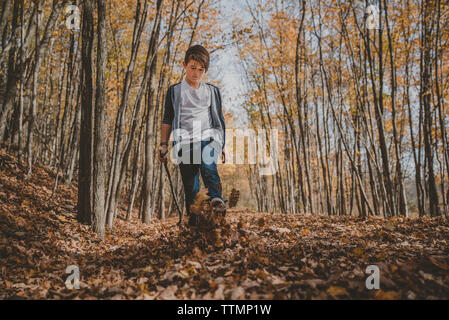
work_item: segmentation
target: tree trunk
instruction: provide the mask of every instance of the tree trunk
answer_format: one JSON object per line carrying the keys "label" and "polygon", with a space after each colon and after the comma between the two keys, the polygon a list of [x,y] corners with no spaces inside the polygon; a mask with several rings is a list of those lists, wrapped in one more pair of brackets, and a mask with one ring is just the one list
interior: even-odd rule
{"label": "tree trunk", "polygon": [[106,96],[105,80],[107,55],[106,32],[106,15],[105,0],[97,0],[97,7],[98,17],[97,32],[98,36],[96,82],[94,139],[93,162],[93,177],[92,181],[93,191],[93,207],[92,226],[94,231],[103,239],[105,235],[105,213],[104,209],[105,193],[105,175],[106,153],[105,146],[106,140],[105,127],[106,129],[105,118]]}
{"label": "tree trunk", "polygon": [[82,41],[81,56],[81,62],[82,66],[81,75],[81,86],[80,84],[82,109],[81,114],[80,141],[79,163],[78,176],[78,222],[90,224],[92,215],[92,148],[93,101],[92,64],[92,52],[94,32],[93,25],[93,1],[85,1],[83,5]]}

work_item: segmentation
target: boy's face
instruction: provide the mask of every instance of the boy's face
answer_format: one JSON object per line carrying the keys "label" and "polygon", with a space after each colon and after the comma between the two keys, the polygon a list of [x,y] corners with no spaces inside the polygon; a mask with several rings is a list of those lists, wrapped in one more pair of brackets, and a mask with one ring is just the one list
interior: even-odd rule
{"label": "boy's face", "polygon": [[205,70],[203,66],[198,62],[192,59],[190,59],[187,65],[184,61],[183,64],[186,74],[186,80],[193,83],[198,83],[201,79],[205,72]]}

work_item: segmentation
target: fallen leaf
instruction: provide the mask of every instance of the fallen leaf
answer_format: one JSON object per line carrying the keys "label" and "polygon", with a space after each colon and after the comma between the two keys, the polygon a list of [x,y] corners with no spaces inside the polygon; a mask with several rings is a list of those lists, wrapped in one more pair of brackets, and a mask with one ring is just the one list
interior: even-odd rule
{"label": "fallen leaf", "polygon": [[231,300],[245,299],[244,298],[245,292],[243,288],[239,286],[232,289]]}
{"label": "fallen leaf", "polygon": [[337,286],[331,286],[325,291],[329,294],[334,297],[344,296],[348,295],[348,293],[345,288]]}
{"label": "fallen leaf", "polygon": [[308,285],[314,289],[316,289],[318,285],[322,285],[326,282],[324,280],[320,279],[306,279],[308,280],[304,280],[304,283]]}
{"label": "fallen leaf", "polygon": [[224,294],[224,290],[225,286],[223,284],[219,284],[217,289],[216,290],[214,294],[214,299],[220,300],[224,300],[225,298]]}
{"label": "fallen leaf", "polygon": [[201,269],[202,267],[200,263],[196,261],[187,260],[187,263],[195,267],[196,268]]}
{"label": "fallen leaf", "polygon": [[391,232],[395,230],[395,226],[393,222],[391,221],[387,221],[384,226],[384,228]]}
{"label": "fallen leaf", "polygon": [[173,300],[177,299],[175,295],[175,294],[178,289],[179,288],[175,285],[171,285],[165,289],[160,293],[159,298],[160,298],[164,300]]}
{"label": "fallen leaf", "polygon": [[432,274],[426,273],[421,270],[420,269],[419,274],[426,280],[434,280],[434,278]]}
{"label": "fallen leaf", "polygon": [[379,300],[396,300],[400,299],[401,295],[401,293],[400,292],[392,291],[384,291],[380,289],[376,293],[375,298]]}
{"label": "fallen leaf", "polygon": [[441,269],[447,271],[449,270],[449,266],[446,264],[442,262],[441,262],[434,257],[433,256],[429,256],[429,259],[432,264]]}
{"label": "fallen leaf", "polygon": [[254,275],[258,278],[263,279],[261,280],[266,280],[268,275],[265,271],[266,270],[261,269],[257,269],[254,273]]}
{"label": "fallen leaf", "polygon": [[154,270],[152,266],[150,266],[152,265],[148,266],[143,269],[142,270],[142,271],[151,273],[155,271]]}

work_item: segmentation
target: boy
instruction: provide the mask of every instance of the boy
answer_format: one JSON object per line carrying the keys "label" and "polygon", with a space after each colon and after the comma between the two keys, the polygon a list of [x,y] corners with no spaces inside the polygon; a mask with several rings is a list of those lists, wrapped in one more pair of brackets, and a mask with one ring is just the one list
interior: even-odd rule
{"label": "boy", "polygon": [[184,188],[186,210],[189,217],[188,223],[191,227],[197,225],[198,215],[190,212],[190,207],[200,189],[199,174],[200,172],[204,183],[208,190],[209,201],[211,206],[225,212],[225,204],[222,198],[222,187],[216,164],[219,152],[221,151],[224,164],[225,158],[224,148],[225,144],[225,124],[222,109],[222,101],[219,88],[208,83],[204,83],[200,80],[209,67],[209,53],[202,45],[196,45],[189,48],[186,53],[183,64],[186,74],[183,81],[170,86],[167,91],[161,130],[161,141],[159,151],[159,161],[167,162],[168,142],[170,134],[173,130],[173,150],[172,155],[179,162],[179,157],[183,157],[179,164]]}

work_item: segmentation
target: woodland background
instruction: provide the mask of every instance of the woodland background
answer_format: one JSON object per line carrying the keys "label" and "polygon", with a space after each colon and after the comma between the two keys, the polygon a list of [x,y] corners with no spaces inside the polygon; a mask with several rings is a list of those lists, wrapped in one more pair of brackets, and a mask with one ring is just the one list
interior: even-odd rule
{"label": "woodland background", "polygon": [[[220,1],[199,0],[117,1],[34,1],[4,0],[1,4],[0,35],[0,138],[2,145],[27,163],[28,176],[32,173],[34,164],[38,163],[57,171],[53,192],[62,184],[78,183],[78,220],[90,223],[103,235],[104,224],[112,227],[119,207],[149,223],[154,216],[163,219],[175,209],[161,164],[156,159],[159,130],[166,89],[183,78],[181,65],[186,49],[193,44],[203,44],[211,53],[211,65],[232,50],[236,56],[244,91],[230,113],[233,97],[228,97],[224,106],[228,128],[233,128],[236,119],[245,119],[244,126],[269,133],[274,127],[280,130],[279,170],[272,176],[260,176],[258,165],[220,165],[225,195],[235,186],[242,190],[240,206],[253,208],[257,211],[368,216],[448,216],[449,195],[448,100],[448,4],[443,1],[325,1],[246,1],[233,4],[245,10],[229,22]],[[219,71],[206,80],[225,89],[231,84],[222,82]],[[172,169],[179,199],[183,199],[179,170]],[[374,4],[379,16],[372,29],[373,16],[366,9]],[[73,28],[79,17],[79,29]]]}
{"label": "woodland background", "polygon": [[[0,299],[436,299],[449,297],[449,152],[447,127],[449,118],[449,3],[440,0],[350,1],[328,0],[299,1],[129,0],[42,1],[0,0]],[[182,61],[189,45],[203,44],[211,52],[211,67],[204,81],[217,85],[222,92],[227,128],[251,128],[257,133],[279,131],[279,141],[268,140],[268,146],[278,143],[278,171],[272,175],[261,175],[261,164],[218,164],[226,199],[233,187],[241,191],[238,208],[229,209],[223,224],[205,233],[176,223],[176,211],[163,166],[156,158],[165,94],[168,86],[183,79]],[[365,284],[367,267],[374,264],[380,271],[380,289],[368,290]],[[78,291],[65,286],[67,266],[78,266],[81,277]],[[169,162],[178,200],[184,198],[179,170]],[[232,145],[245,149],[251,141],[226,141],[228,160],[233,155]]]}

